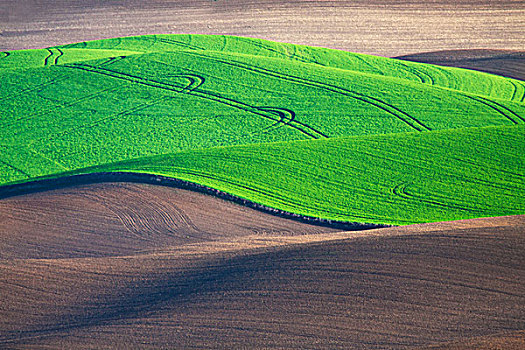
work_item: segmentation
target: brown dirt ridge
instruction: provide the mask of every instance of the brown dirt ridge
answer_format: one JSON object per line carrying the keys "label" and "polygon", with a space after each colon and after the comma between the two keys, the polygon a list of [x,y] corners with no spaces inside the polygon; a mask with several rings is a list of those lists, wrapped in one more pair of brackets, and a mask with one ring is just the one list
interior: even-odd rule
{"label": "brown dirt ridge", "polygon": [[0,200],[0,259],[47,259],[70,258],[94,258],[131,255],[146,251],[214,241],[227,241],[247,236],[280,237],[338,232],[338,229],[308,224],[282,218],[198,192],[162,186],[124,182],[82,185],[16,196]]}
{"label": "brown dirt ridge", "polygon": [[204,194],[170,187],[128,183],[102,183],[71,187],[10,197],[0,201],[0,348],[178,348],[399,349],[445,345],[500,333],[511,334],[525,330],[525,216],[491,218],[342,232],[329,228],[303,224],[267,214]]}

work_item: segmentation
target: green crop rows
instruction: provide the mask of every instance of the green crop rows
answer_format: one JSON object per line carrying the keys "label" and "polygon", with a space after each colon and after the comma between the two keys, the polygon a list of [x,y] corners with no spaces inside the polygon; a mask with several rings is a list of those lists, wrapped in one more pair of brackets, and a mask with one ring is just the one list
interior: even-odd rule
{"label": "green crop rows", "polygon": [[1,129],[0,184],[23,182],[41,177],[55,177],[73,173],[100,171],[134,171],[168,175],[213,187],[266,205],[301,214],[336,220],[399,224],[525,213],[524,166],[525,82],[473,71],[422,64],[332,50],[237,37],[193,35],[152,35],[94,41],[45,49],[4,52],[0,58],[0,125]]}

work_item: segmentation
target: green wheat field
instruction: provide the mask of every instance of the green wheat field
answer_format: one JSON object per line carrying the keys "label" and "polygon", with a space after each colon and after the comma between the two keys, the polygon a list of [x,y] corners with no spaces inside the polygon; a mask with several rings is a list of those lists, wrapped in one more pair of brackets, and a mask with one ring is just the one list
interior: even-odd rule
{"label": "green wheat field", "polygon": [[322,48],[294,45],[240,37],[208,35],[148,35],[86,42],[35,50],[0,52],[0,186],[85,173],[128,172],[163,175],[204,185],[266,206],[301,215],[340,221],[398,225],[506,215],[525,214],[525,82],[475,71],[417,63]]}

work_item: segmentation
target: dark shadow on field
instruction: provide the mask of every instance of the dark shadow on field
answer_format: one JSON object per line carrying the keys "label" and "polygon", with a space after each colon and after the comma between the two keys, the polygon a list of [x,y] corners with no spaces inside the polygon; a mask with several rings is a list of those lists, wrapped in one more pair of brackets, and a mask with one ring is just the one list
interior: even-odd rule
{"label": "dark shadow on field", "polygon": [[[54,314],[51,306],[47,316],[20,329],[2,333],[2,344],[52,345],[99,347],[132,344],[142,341],[154,347],[164,346],[218,348],[243,346],[301,348],[308,343],[313,348],[373,348],[419,346],[506,331],[525,329],[522,309],[525,304],[523,218],[518,225],[440,231],[404,236],[364,238],[259,250],[243,250],[232,253],[211,254],[206,257],[179,259],[165,255],[125,258],[132,265],[141,266],[142,272],[133,275],[120,259],[102,259],[94,265],[111,266],[111,274],[99,276],[86,287],[82,282],[90,274],[75,266],[76,278],[69,280],[73,286],[67,299],[86,301],[72,304]],[[61,274],[51,268],[48,279],[52,280]],[[41,288],[48,288],[45,279]]]}
{"label": "dark shadow on field", "polygon": [[417,62],[470,69],[476,70],[508,77],[521,80],[525,80],[525,51],[497,50],[476,49],[474,50],[454,50],[430,52],[408,55],[397,57],[399,59]]}

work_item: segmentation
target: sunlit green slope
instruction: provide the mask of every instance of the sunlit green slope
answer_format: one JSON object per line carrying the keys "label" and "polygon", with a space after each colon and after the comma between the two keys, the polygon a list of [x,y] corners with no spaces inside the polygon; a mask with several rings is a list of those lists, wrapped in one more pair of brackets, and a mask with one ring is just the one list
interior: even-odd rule
{"label": "sunlit green slope", "polygon": [[[248,145],[254,154],[261,152],[261,162],[281,160],[283,168],[274,177],[287,176],[287,172],[301,173],[301,157],[297,154],[287,170],[283,149],[295,150],[310,144],[303,155],[305,169],[309,168],[310,154],[316,152],[357,162],[366,152],[362,148],[357,154],[343,144],[369,140],[366,135],[377,135],[393,153],[400,147],[393,141],[433,139],[434,135],[448,135],[436,131],[451,129],[450,135],[465,135],[477,128],[476,139],[490,130],[510,130],[521,133],[521,124],[525,124],[524,82],[472,71],[421,64],[339,51],[236,37],[192,35],[152,35],[147,36],[101,40],[38,50],[13,51],[0,54],[0,184],[25,181],[45,176],[149,156],[174,154],[178,162],[188,161],[213,147]],[[250,170],[235,181],[256,181],[249,186],[278,192],[284,199],[272,202],[253,194],[235,192],[253,200],[288,210],[321,217],[396,223],[430,221],[441,219],[492,215],[495,210],[468,211],[445,195],[443,206],[428,211],[424,206],[416,210],[413,217],[398,215],[403,210],[402,203],[379,214],[373,195],[365,201],[368,185],[339,161],[333,164],[350,182],[339,182],[337,191],[346,195],[360,183],[364,186],[360,196],[340,202],[329,196],[323,205],[321,196],[304,199],[285,197],[287,191],[305,197],[294,189],[299,185],[313,193],[331,184],[331,176],[281,182],[285,188],[272,189],[265,184],[266,167],[250,159]],[[190,166],[219,176],[222,165],[211,163]],[[366,177],[378,186],[384,183],[386,174],[374,169],[378,175]],[[409,193],[415,189],[416,176],[406,183],[397,183]],[[167,169],[178,165],[162,163],[162,172],[179,177],[184,175]],[[434,155],[430,150],[418,153],[412,162]],[[394,159],[381,163],[384,168],[394,168]],[[235,191],[222,183],[210,184],[227,191]],[[298,143],[288,141],[330,139],[325,141]],[[477,194],[494,190],[488,184],[486,189],[475,189]],[[339,147],[329,152],[321,145],[335,145]],[[419,141],[411,141],[409,148],[417,149]],[[436,163],[452,161],[442,155]],[[509,213],[509,208],[501,205],[501,213]],[[522,151],[514,155],[522,162]],[[278,151],[269,143],[278,142]],[[494,148],[494,157],[502,150]]]}
{"label": "sunlit green slope", "polygon": [[525,125],[500,127],[468,128],[426,133],[413,133],[352,137],[323,140],[301,141],[217,148],[150,157],[98,167],[87,171],[126,171],[157,174],[182,179],[214,188],[272,207],[305,215],[337,220],[391,224],[402,224],[456,219],[521,214],[525,213],[525,163],[523,155],[525,148]]}

